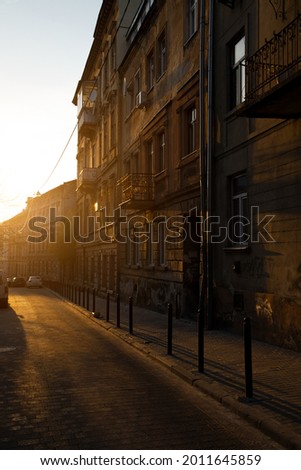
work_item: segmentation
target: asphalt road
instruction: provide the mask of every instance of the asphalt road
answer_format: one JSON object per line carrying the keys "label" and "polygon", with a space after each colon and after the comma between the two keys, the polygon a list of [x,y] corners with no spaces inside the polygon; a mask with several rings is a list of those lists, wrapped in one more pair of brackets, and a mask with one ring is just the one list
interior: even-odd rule
{"label": "asphalt road", "polygon": [[10,289],[10,308],[0,310],[0,449],[7,449],[230,449],[280,449],[280,446],[211,399],[207,397],[91,321],[67,303],[61,300],[46,289],[28,290],[24,288]]}

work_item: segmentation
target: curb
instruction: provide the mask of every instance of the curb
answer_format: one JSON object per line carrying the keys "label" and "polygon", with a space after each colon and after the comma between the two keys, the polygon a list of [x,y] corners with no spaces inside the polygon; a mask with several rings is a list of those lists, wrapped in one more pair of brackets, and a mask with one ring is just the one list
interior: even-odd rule
{"label": "curb", "polygon": [[[239,416],[285,447],[288,450],[301,450],[301,436],[294,432],[285,428],[283,424],[272,418],[264,418],[261,413],[250,408],[247,403],[240,402],[238,398],[235,398],[225,391],[222,386],[198,372],[191,371],[187,370],[180,365],[180,360],[166,354],[154,354],[153,349],[145,345],[144,341],[119,329],[110,323],[108,323],[102,318],[96,318],[93,313],[88,311],[82,307],[75,304],[64,298],[57,293],[49,289],[53,294],[95,323],[151,359],[167,369],[171,372],[190,385],[198,389],[203,393],[209,396],[225,406]],[[179,364],[175,364],[178,360]]]}

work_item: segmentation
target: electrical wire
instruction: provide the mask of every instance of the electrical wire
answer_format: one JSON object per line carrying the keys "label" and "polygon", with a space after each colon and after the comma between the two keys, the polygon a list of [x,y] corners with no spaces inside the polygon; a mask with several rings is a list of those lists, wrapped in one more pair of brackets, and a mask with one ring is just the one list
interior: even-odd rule
{"label": "electrical wire", "polygon": [[42,185],[39,189],[38,192],[41,192],[41,190],[48,182],[51,178],[56,169],[57,168],[65,153],[75,132],[78,124],[76,123],[75,127],[74,127],[72,132],[61,154],[54,167],[49,175]]}
{"label": "electrical wire", "polygon": [[[40,187],[38,191],[39,192],[41,192],[42,188],[46,185],[51,178],[62,159],[69,145],[76,130],[78,126],[78,123],[76,123],[68,140],[60,156],[52,170],[47,178],[44,182]],[[130,3],[130,0],[128,0],[127,4],[124,10],[123,14],[117,27],[115,33],[113,40],[110,45],[107,52],[106,59],[112,47],[112,44],[114,41],[120,28],[122,28],[122,26],[121,25],[128,8]],[[83,103],[83,107],[87,104],[93,91],[94,90],[97,83],[98,78],[99,77],[95,78],[93,86],[91,91],[85,102]],[[100,68],[99,75],[102,70],[104,66],[105,60],[104,60]]]}

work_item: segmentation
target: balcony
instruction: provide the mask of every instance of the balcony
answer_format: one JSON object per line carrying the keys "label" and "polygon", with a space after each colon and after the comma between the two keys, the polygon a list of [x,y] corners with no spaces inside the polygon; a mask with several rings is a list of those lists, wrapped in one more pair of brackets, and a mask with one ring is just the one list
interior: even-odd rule
{"label": "balcony", "polygon": [[288,119],[301,117],[301,15],[298,15],[294,20],[278,33],[254,54],[246,59],[246,98],[244,103],[238,113],[239,116]]}
{"label": "balcony", "polygon": [[97,179],[97,172],[96,168],[85,168],[79,173],[77,181],[77,190],[80,190],[84,192],[89,192],[94,190],[96,181]]}
{"label": "balcony", "polygon": [[93,113],[93,108],[82,108],[81,112],[78,117],[78,130],[82,135],[87,137],[91,137],[95,131],[96,127],[97,120],[95,115]]}
{"label": "balcony", "polygon": [[121,188],[121,202],[119,205],[129,209],[147,209],[151,207],[154,200],[154,179],[152,174],[141,174],[136,173],[134,174],[128,174],[126,175],[118,181],[118,184]]}

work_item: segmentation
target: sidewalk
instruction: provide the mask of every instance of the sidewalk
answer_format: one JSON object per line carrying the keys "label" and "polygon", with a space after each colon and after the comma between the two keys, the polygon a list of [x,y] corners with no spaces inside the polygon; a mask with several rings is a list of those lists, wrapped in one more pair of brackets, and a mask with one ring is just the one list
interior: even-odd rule
{"label": "sidewalk", "polygon": [[244,353],[243,338],[223,331],[205,331],[205,358],[204,373],[198,373],[198,336],[196,322],[173,318],[173,343],[172,355],[167,355],[167,315],[133,306],[133,336],[128,333],[129,306],[121,303],[121,319],[120,328],[116,328],[116,302],[110,300],[109,321],[107,321],[106,299],[96,298],[96,309],[100,318],[81,307],[72,304],[89,318],[119,337],[151,358],[159,362],[187,382],[213,397],[262,430],[288,449],[301,449],[301,354],[253,340],[252,345],[253,371],[253,396],[251,400],[245,398]]}

